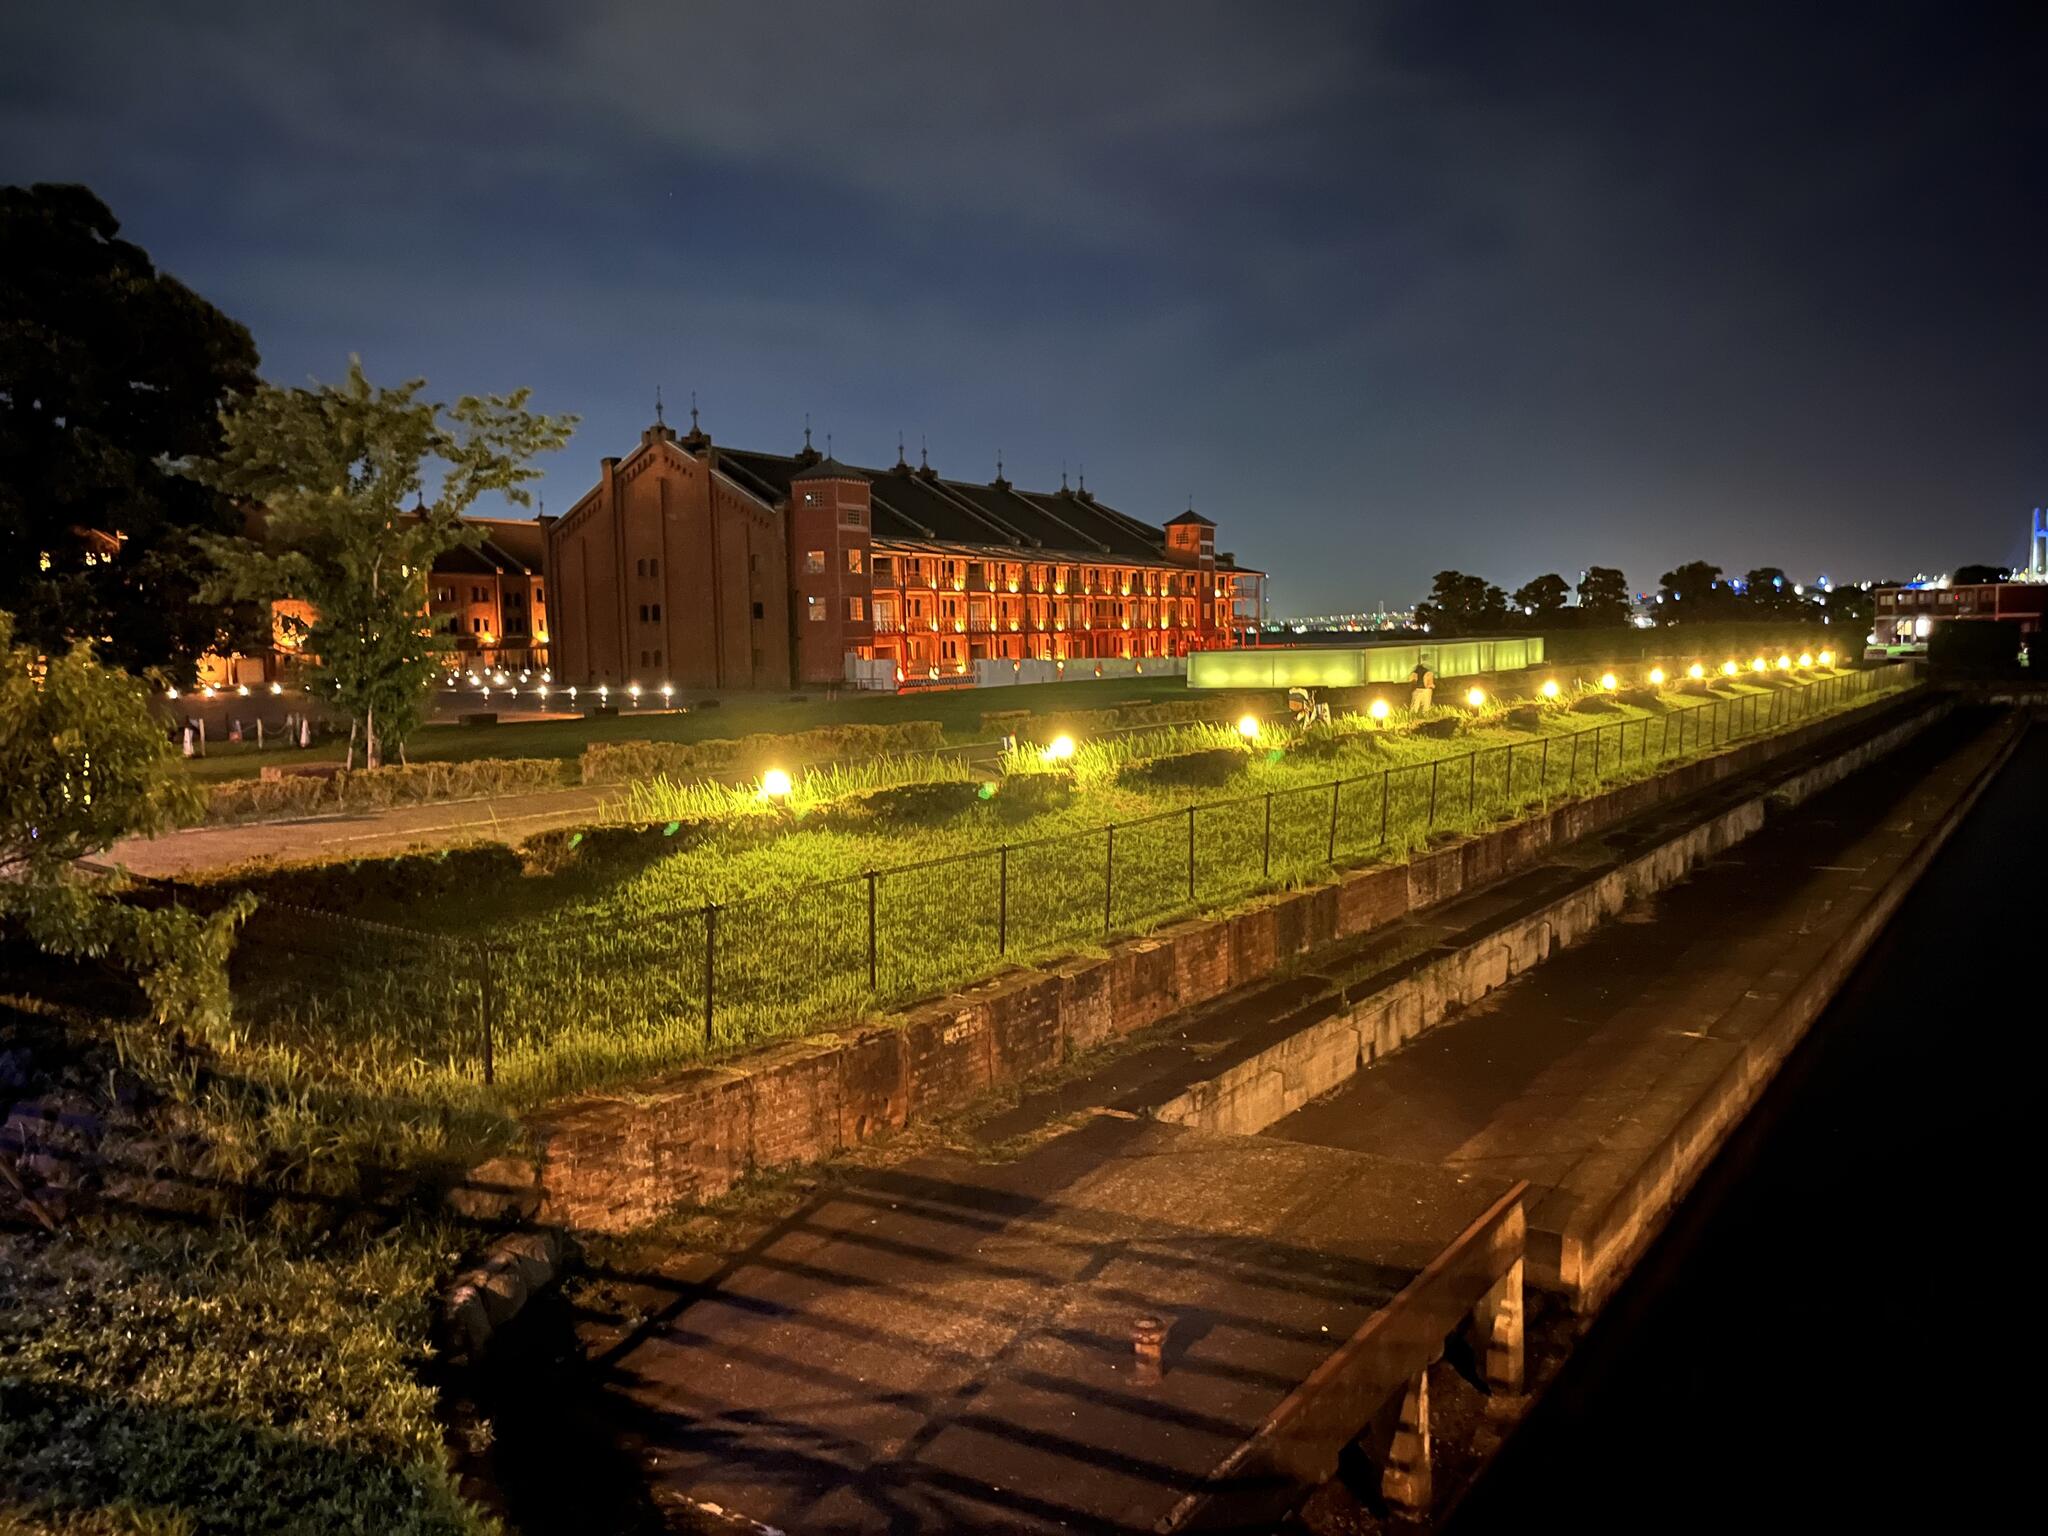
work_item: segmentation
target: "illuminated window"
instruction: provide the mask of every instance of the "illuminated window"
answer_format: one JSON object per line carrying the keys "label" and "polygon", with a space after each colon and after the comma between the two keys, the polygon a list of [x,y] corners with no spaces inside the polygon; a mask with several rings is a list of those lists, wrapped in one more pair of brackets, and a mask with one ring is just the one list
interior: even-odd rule
{"label": "illuminated window", "polygon": [[808,600],[808,619],[813,622],[822,622],[825,617],[824,605],[814,597]]}
{"label": "illuminated window", "polygon": [[864,603],[861,597],[848,597],[846,601],[846,617],[851,622],[861,622],[864,617]]}
{"label": "illuminated window", "polygon": [[847,560],[847,569],[850,574],[863,574],[863,549],[857,547],[850,547],[845,551]]}
{"label": "illuminated window", "polygon": [[825,569],[825,553],[821,550],[807,551],[805,558],[805,573],[816,574],[822,573]]}

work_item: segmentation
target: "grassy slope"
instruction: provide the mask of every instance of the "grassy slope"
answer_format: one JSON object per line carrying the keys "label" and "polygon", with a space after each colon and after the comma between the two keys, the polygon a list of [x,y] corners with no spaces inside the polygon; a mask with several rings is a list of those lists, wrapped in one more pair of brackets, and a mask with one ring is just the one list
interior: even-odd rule
{"label": "grassy slope", "polygon": [[[1541,799],[1572,793],[1570,732],[1606,725],[1599,783],[1637,777],[1700,748],[1671,725],[1693,701],[1671,697],[1652,710],[1619,706],[1606,715],[1550,714],[1536,732],[1512,730],[1496,715],[1449,742],[1394,732],[1351,735],[1328,750],[1252,753],[1225,784],[1203,788],[1121,782],[1086,749],[1075,765],[1089,780],[1069,805],[1017,814],[1006,783],[989,800],[909,826],[830,809],[741,815],[709,826],[660,828],[617,851],[522,875],[506,853],[503,879],[459,876],[428,890],[365,865],[351,910],[379,922],[489,941],[499,999],[498,1072],[516,1101],[675,1065],[723,1049],[828,1025],[961,984],[1011,961],[1045,958],[1319,874],[1335,858],[1399,860],[1438,835],[1496,824]],[[341,946],[319,961],[308,948],[255,949],[246,958],[251,1013],[380,1081],[410,1076],[409,1058],[474,1070],[477,981],[467,959],[435,952],[410,935],[326,925]],[[718,902],[713,1037],[704,1032],[705,902]],[[1124,744],[1124,756],[1205,745],[1195,727]],[[876,987],[868,988],[868,870],[876,869]],[[1430,763],[1457,760],[1440,784],[1434,821],[1429,816]],[[1105,888],[1106,823],[1117,823],[1114,891]],[[1581,734],[1580,792],[1594,784],[1591,741]],[[1195,802],[1195,894],[1188,893],[1189,805]],[[1332,840],[1331,780],[1353,780],[1339,797]],[[1770,698],[1745,680],[1728,697]],[[996,845],[1008,843],[1006,900]],[[1626,761],[1617,764],[1616,727],[1627,731]],[[1488,753],[1473,771],[1463,760],[1475,747]],[[1274,797],[1268,861],[1266,795]],[[1510,783],[1506,746],[1517,746]]]}
{"label": "grassy slope", "polygon": [[424,1169],[498,1147],[511,1129],[497,1118],[421,1116],[406,1102],[369,1104],[314,1084],[286,1062],[238,1059],[231,1074],[216,1059],[166,1047],[151,1027],[101,1003],[51,1002],[64,985],[46,965],[0,955],[0,1043],[19,1091],[95,1117],[105,1128],[72,1149],[93,1170],[57,1233],[46,1234],[0,1197],[0,1533],[237,1533],[261,1530],[380,1533],[482,1533],[495,1527],[457,1494],[425,1370],[433,1286],[472,1237],[437,1219]]}

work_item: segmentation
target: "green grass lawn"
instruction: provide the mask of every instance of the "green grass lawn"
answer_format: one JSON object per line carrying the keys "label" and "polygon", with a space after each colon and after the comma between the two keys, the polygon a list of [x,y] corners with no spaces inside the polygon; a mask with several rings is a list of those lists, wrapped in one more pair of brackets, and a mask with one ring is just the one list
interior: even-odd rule
{"label": "green grass lawn", "polygon": [[[1007,964],[1089,949],[1115,936],[1320,876],[1333,864],[1401,860],[1438,837],[1495,825],[1546,801],[1645,775],[1813,707],[1822,696],[1809,687],[1747,678],[1717,690],[1721,704],[1676,694],[1591,715],[1551,709],[1530,729],[1513,729],[1496,709],[1445,741],[1353,722],[1326,740],[1290,746],[1273,732],[1246,751],[1227,728],[1174,727],[1083,750],[1070,765],[1077,785],[1067,803],[1025,803],[1029,773],[992,785],[985,800],[961,784],[943,812],[907,825],[863,813],[854,802],[784,810],[737,800],[720,820],[689,821],[702,799],[644,792],[635,808],[656,824],[523,869],[511,852],[445,855],[406,867],[371,860],[345,879],[356,923],[260,915],[237,959],[241,1008],[258,1043],[296,1047],[366,1081],[405,1082],[476,1073],[487,953],[499,1086],[520,1104],[853,1019],[964,984]],[[1198,787],[1138,781],[1123,770],[1133,761],[1191,751],[1228,757],[1225,781]],[[1876,672],[1829,684],[1843,708],[1904,678]]]}
{"label": "green grass lawn", "polygon": [[8,1098],[61,1106],[72,1118],[65,1157],[88,1174],[63,1205],[30,1171],[39,1206],[61,1212],[50,1232],[0,1196],[0,1533],[61,1536],[234,1536],[253,1531],[315,1531],[377,1536],[486,1536],[498,1523],[460,1496],[429,1376],[434,1289],[477,1235],[453,1228],[438,1214],[433,1169],[502,1145],[512,1130],[498,1114],[475,1120],[457,1105],[476,1101],[451,1085],[432,1112],[391,1094],[367,1100],[307,1078],[285,1053],[245,1053],[232,1061],[173,1043],[88,973],[0,944],[0,1052],[9,1062]]}

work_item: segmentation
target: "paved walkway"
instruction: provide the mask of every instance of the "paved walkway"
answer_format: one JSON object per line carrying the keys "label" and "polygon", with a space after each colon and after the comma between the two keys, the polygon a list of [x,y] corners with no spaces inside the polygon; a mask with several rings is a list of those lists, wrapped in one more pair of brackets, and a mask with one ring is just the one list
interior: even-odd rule
{"label": "paved walkway", "polygon": [[350,858],[475,841],[513,842],[552,828],[586,824],[599,818],[608,802],[623,791],[617,786],[539,791],[471,800],[236,825],[189,828],[148,839],[128,839],[114,845],[102,859],[145,876],[168,878],[266,860],[288,862]]}

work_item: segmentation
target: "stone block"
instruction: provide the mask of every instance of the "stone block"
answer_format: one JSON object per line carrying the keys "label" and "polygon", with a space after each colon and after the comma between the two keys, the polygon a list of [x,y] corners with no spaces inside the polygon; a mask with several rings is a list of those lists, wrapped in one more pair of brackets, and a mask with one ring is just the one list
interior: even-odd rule
{"label": "stone block", "polygon": [[966,1103],[994,1083],[992,1037],[986,1007],[979,1002],[957,1002],[921,1008],[906,1019],[903,1032],[906,1061],[908,1112],[914,1118],[944,1112]]}
{"label": "stone block", "polygon": [[904,1031],[894,1026],[868,1030],[841,1042],[837,1055],[839,1071],[838,1099],[839,1111],[838,1147],[844,1148],[860,1145],[886,1130],[900,1129],[908,1122],[908,1090]]}

